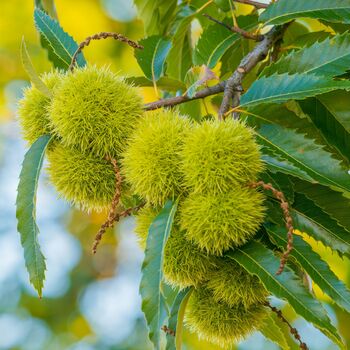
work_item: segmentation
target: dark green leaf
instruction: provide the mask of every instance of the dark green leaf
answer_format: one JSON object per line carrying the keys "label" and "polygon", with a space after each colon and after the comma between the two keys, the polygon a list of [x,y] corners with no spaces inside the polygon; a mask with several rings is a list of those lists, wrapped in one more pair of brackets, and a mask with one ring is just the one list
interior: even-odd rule
{"label": "dark green leaf", "polygon": [[328,92],[340,89],[350,90],[350,81],[334,80],[324,77],[311,74],[307,75],[301,74],[294,74],[292,75],[284,74],[267,77],[263,77],[255,81],[248,90],[242,97],[241,102],[241,106],[247,106],[265,103],[280,103],[295,99],[296,100],[301,100]]}
{"label": "dark green leaf", "polygon": [[17,189],[16,212],[17,222],[18,220],[17,228],[21,237],[21,241],[24,251],[25,264],[30,276],[30,281],[41,297],[46,268],[45,259],[41,251],[38,239],[39,230],[36,221],[36,196],[39,177],[46,149],[51,139],[50,135],[45,135],[40,137],[37,141],[33,143],[31,147],[27,152],[23,161],[19,184]]}
{"label": "dark green leaf", "polygon": [[334,159],[330,153],[326,151],[319,145],[312,140],[299,133],[295,130],[284,128],[278,125],[265,122],[259,115],[255,114],[249,117],[249,122],[256,127],[257,135],[257,140],[263,147],[263,157],[272,171],[279,171],[296,176],[307,181],[311,181],[338,188],[344,191],[350,192],[350,176],[338,160]]}
{"label": "dark green leaf", "polygon": [[166,312],[165,302],[161,292],[161,287],[163,276],[162,268],[163,262],[163,251],[172,227],[173,221],[177,206],[177,204],[170,201],[169,200],[150,226],[145,253],[145,257],[142,266],[142,275],[140,287],[140,292],[142,299],[142,309],[145,315],[149,331],[149,337],[153,344],[156,350],[160,350],[160,342],[161,328],[164,324]]}
{"label": "dark green leaf", "polygon": [[243,247],[237,248],[233,251],[228,253],[228,257],[236,261],[250,273],[258,276],[268,291],[269,291],[277,297],[287,300],[297,313],[308,321],[312,323],[319,328],[331,339],[340,345],[342,344],[335,328],[331,323],[325,311],[319,301],[313,298],[311,294],[306,290],[298,276],[288,267],[286,266],[282,274],[276,275],[280,262],[278,258],[268,249],[258,242],[252,241]]}
{"label": "dark green leaf", "polygon": [[337,223],[336,220],[331,217],[326,213],[311,200],[301,193],[295,193],[295,202],[291,211],[293,218],[295,227],[299,230],[308,234],[316,240],[320,241],[325,245],[342,254],[350,255],[350,233]]}
{"label": "dark green leaf", "polygon": [[293,179],[294,185],[296,191],[304,194],[311,200],[319,207],[337,221],[339,225],[344,226],[350,233],[350,217],[349,213],[350,209],[350,202],[349,195],[347,198],[344,194],[326,187],[319,184],[312,184],[308,182],[302,181],[298,179]]}
{"label": "dark green leaf", "polygon": [[334,92],[319,96],[316,98],[311,98],[304,101],[300,101],[300,105],[304,111],[319,129],[330,144],[337,148],[337,149],[348,162],[350,162],[350,112],[348,104],[349,104],[350,94],[349,92],[339,90]]}
{"label": "dark green leaf", "polygon": [[164,64],[167,56],[171,47],[171,42],[165,39],[160,36],[152,36],[141,40],[140,43],[144,48],[143,50],[135,50],[135,56],[137,60],[139,65],[148,79],[154,82],[158,81],[160,77],[164,75]]}
{"label": "dark green leaf", "polygon": [[[72,61],[72,58],[78,47],[77,43],[75,42],[73,38],[63,31],[58,22],[50,17],[44,12],[39,9],[35,9],[34,14],[35,23],[38,30],[40,34],[44,37],[46,42],[48,45],[49,58],[51,53],[53,53],[55,57],[59,59],[59,68],[67,69]],[[77,62],[78,66],[82,67],[86,65],[86,62],[81,52],[78,56]]]}
{"label": "dark green leaf", "polygon": [[187,303],[191,294],[193,290],[192,288],[187,288],[180,291],[174,301],[173,305],[172,305],[168,322],[168,327],[171,331],[175,332],[175,336],[172,334],[168,333],[166,337],[167,341],[166,350],[181,350],[182,340],[183,320]]}
{"label": "dark green leaf", "polygon": [[305,1],[295,0],[280,0],[270,5],[261,15],[259,19],[266,24],[281,24],[300,17],[307,17],[325,20],[325,21],[334,22],[350,23],[350,0],[309,0]]}
{"label": "dark green leaf", "polygon": [[[180,81],[167,77],[161,77],[157,82],[157,87],[160,89],[167,91],[176,91],[181,90],[185,92],[186,88],[185,84]],[[129,77],[125,79],[127,83],[133,84],[137,86],[144,87],[153,87],[153,82],[148,79],[144,77]]]}
{"label": "dark green leaf", "polygon": [[[321,289],[325,293],[336,303],[342,308],[350,313],[350,292],[346,287],[344,283],[338,279],[336,275],[331,271],[327,263],[321,259],[321,257],[315,252],[312,249],[300,236],[294,234],[293,245],[293,249],[290,255],[295,258],[295,259],[308,274],[311,278]],[[266,227],[268,233],[272,240],[283,249],[287,244],[286,229],[278,226]]]}
{"label": "dark green leaf", "polygon": [[321,42],[316,42],[311,46],[297,51],[293,51],[288,54],[275,63],[267,67],[261,74],[263,76],[269,76],[275,73],[281,74],[286,73],[292,74],[299,73],[303,73],[321,75],[333,77],[344,74],[350,68],[350,36],[349,32],[344,34],[333,37],[329,37],[325,40]]}
{"label": "dark green leaf", "polygon": [[29,77],[31,81],[39,91],[43,94],[48,97],[51,97],[52,93],[49,89],[40,78],[37,73],[32,63],[28,53],[24,39],[25,38],[22,38],[21,49],[21,58],[23,66]]}

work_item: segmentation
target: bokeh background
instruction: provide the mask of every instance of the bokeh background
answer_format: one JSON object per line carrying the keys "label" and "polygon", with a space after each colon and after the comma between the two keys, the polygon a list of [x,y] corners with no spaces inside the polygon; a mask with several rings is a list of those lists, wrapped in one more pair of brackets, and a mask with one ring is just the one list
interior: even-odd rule
{"label": "bokeh background", "polygon": [[[71,208],[59,197],[48,183],[44,173],[40,181],[37,210],[41,245],[47,260],[47,275],[43,298],[39,299],[29,283],[16,228],[15,209],[16,190],[20,168],[26,147],[21,138],[16,116],[16,104],[22,93],[22,89],[30,83],[20,63],[19,51],[22,35],[25,39],[30,54],[37,71],[43,72],[51,69],[45,51],[41,49],[39,37],[34,27],[33,15],[34,1],[25,0],[0,0],[0,255],[0,349],[47,350],[59,349],[80,350],[104,349],[137,350],[146,350],[150,348],[145,327],[138,290],[143,253],[138,247],[133,231],[134,223],[133,218],[124,219],[114,230],[106,234],[96,256],[91,255],[91,246],[96,233],[107,213],[96,213],[86,214]],[[79,42],[88,35],[102,31],[112,31],[122,33],[135,40],[143,38],[143,23],[136,18],[136,12],[131,0],[56,0],[56,7],[61,26]],[[83,53],[89,62],[99,65],[109,65],[111,69],[127,76],[142,75],[130,47],[111,40],[93,42]],[[274,300],[298,329],[310,348],[319,350],[336,349],[318,330],[296,317],[293,311],[282,303]],[[325,304],[334,322],[339,325],[343,336],[350,342],[350,316],[332,305],[330,301],[315,287],[316,294]],[[313,247],[330,262],[335,273],[349,285],[349,262],[333,255],[322,246],[313,242]],[[248,339],[234,347],[241,350],[273,350],[279,348],[257,332]],[[196,350],[217,349],[212,345],[199,341],[196,336],[186,332],[184,348]],[[151,88],[144,88],[142,92],[146,102],[156,99]],[[292,348],[298,348],[291,343]]]}

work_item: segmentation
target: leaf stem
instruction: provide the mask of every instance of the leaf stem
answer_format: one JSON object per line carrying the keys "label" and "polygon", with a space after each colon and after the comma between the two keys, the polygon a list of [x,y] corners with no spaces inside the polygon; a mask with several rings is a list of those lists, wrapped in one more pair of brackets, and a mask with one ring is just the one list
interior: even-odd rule
{"label": "leaf stem", "polygon": [[234,33],[236,33],[247,39],[258,41],[262,41],[264,38],[264,36],[262,35],[256,35],[242,29],[235,25],[233,26],[227,25],[226,23],[222,22],[207,14],[203,14],[203,16],[204,16],[210,20],[224,27],[230,31]]}

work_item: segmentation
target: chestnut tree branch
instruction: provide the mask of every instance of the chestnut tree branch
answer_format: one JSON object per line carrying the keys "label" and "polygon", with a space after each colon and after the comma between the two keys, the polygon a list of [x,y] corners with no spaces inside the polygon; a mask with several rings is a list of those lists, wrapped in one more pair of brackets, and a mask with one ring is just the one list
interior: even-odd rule
{"label": "chestnut tree branch", "polygon": [[274,26],[267,34],[263,35],[263,38],[248,55],[243,58],[238,67],[230,78],[213,86],[205,88],[197,92],[191,97],[184,95],[167,98],[143,105],[145,110],[153,110],[164,107],[170,107],[190,101],[203,98],[224,92],[223,102],[220,109],[219,117],[223,119],[223,115],[231,108],[231,100],[234,100],[238,107],[239,102],[239,98],[242,91],[243,90],[241,84],[244,77],[249,72],[262,60],[266,57],[273,44],[282,36],[282,29]]}
{"label": "chestnut tree branch", "polygon": [[231,26],[223,22],[222,22],[207,14],[203,14],[203,16],[204,16],[210,20],[224,27],[230,31],[238,34],[247,39],[258,41],[262,41],[264,37],[263,35],[256,35],[242,29],[237,26]]}

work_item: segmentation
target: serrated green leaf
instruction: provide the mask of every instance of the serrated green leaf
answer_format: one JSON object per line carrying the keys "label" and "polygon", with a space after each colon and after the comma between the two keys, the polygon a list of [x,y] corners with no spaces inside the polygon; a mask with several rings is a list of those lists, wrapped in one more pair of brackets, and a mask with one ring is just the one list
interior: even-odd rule
{"label": "serrated green leaf", "polygon": [[299,230],[306,233],[315,239],[322,242],[326,246],[328,246],[332,249],[342,254],[350,255],[350,233],[336,222],[337,221],[326,213],[311,200],[301,193],[295,193],[295,202],[291,211],[293,218],[295,227]]}
{"label": "serrated green leaf", "polygon": [[350,23],[350,0],[309,0],[305,1],[295,0],[280,0],[274,3],[273,3],[260,15],[259,20],[268,24],[282,24],[294,19],[301,17],[307,17],[325,20],[326,21],[333,22]]}
{"label": "serrated green leaf", "polygon": [[298,276],[287,266],[285,268],[282,274],[276,275],[280,262],[278,258],[274,255],[272,251],[266,248],[259,242],[253,241],[242,247],[238,248],[226,255],[237,262],[250,273],[256,275],[264,285],[266,289],[277,297],[288,301],[289,303],[298,314],[319,328],[331,339],[342,347],[342,342],[335,328],[331,323],[325,311],[319,301],[313,298],[311,294],[306,290]]}
{"label": "serrated green leaf", "polygon": [[[301,266],[308,274],[311,278],[321,289],[325,293],[337,304],[346,311],[350,312],[350,292],[342,281],[339,280],[337,276],[333,273],[326,262],[315,252],[312,249],[300,236],[294,234],[293,245],[293,249],[290,254],[290,256],[294,257]],[[283,249],[287,244],[286,229],[278,226],[268,226],[266,229],[271,239],[279,246]]]}
{"label": "serrated green leaf", "polygon": [[[182,82],[178,80],[167,77],[161,77],[157,82],[157,87],[160,89],[167,91],[176,91],[180,90],[185,91],[186,89],[186,85]],[[127,83],[143,87],[151,87],[153,86],[153,82],[148,79],[144,77],[129,77],[125,79]]]}
{"label": "serrated green leaf", "polygon": [[308,181],[318,182],[324,185],[334,187],[344,191],[350,192],[350,174],[344,169],[339,160],[332,158],[332,155],[312,140],[299,133],[295,130],[285,128],[279,125],[268,123],[258,115],[254,113],[254,117],[250,116],[248,120],[249,124],[255,126],[257,133],[256,137],[258,142],[263,146],[263,158],[271,168],[273,170],[278,170],[285,173],[293,175]]}
{"label": "serrated green leaf", "polygon": [[42,294],[43,283],[45,279],[45,272],[46,268],[45,259],[41,251],[38,239],[39,230],[36,221],[36,196],[39,177],[46,149],[51,139],[51,135],[44,135],[34,142],[26,154],[22,166],[19,183],[17,191],[16,209],[17,225],[17,229],[21,237],[21,243],[24,250],[24,256],[26,267],[28,271],[31,283],[37,291],[40,298]]}
{"label": "serrated green leaf", "polygon": [[280,125],[286,128],[296,130],[298,133],[303,134],[308,138],[313,140],[324,149],[329,152],[337,159],[344,161],[344,158],[337,148],[332,145],[329,141],[315,125],[310,119],[308,115],[301,109],[300,105],[301,101],[297,102],[295,101],[291,101],[285,104],[265,104],[254,106],[253,108],[249,108],[249,112],[257,116],[262,119],[272,123]]}
{"label": "serrated green leaf", "polygon": [[135,50],[135,56],[139,65],[147,78],[154,82],[158,81],[160,77],[164,75],[164,64],[168,54],[171,47],[171,41],[167,40],[160,36],[151,36],[141,40],[140,43],[144,48],[143,50]]}
{"label": "serrated green leaf", "polygon": [[177,3],[177,0],[169,0],[165,1],[161,0],[134,0],[137,10],[138,16],[144,23],[145,31],[147,35],[164,35],[171,22],[173,18]]}
{"label": "serrated green leaf", "polygon": [[291,100],[301,100],[332,91],[341,89],[350,90],[350,81],[339,80],[335,80],[326,77],[313,75],[296,74],[291,75],[287,74],[282,74],[280,75],[273,75],[269,77],[262,77],[254,82],[246,93],[242,96],[241,103],[242,107],[255,105],[265,103],[282,103]]}
{"label": "serrated green leaf", "polygon": [[[350,232],[350,195],[342,193],[321,185],[319,184],[314,184],[294,178],[293,181],[296,191],[304,194],[311,200],[319,207],[337,221],[337,223],[345,228]],[[344,196],[347,195],[348,197]]]}
{"label": "serrated green leaf", "polygon": [[[37,8],[36,8],[34,12],[35,25],[39,32],[45,39],[45,40],[48,45],[49,56],[50,58],[50,52],[53,52],[55,57],[60,60],[60,68],[67,69],[72,61],[72,58],[78,47],[78,45],[71,36],[66,33],[61,27],[57,21],[53,19],[44,12]],[[86,66],[86,62],[82,53],[79,53],[77,60],[77,65],[80,67]]]}
{"label": "serrated green leaf", "polygon": [[32,63],[26,47],[25,41],[23,36],[21,46],[21,56],[22,64],[29,77],[31,81],[39,91],[43,94],[48,97],[51,97],[52,95],[51,91],[49,89],[40,78],[37,73]]}
{"label": "serrated green leaf", "polygon": [[350,93],[345,91],[334,91],[334,92],[319,96],[316,98],[311,98],[304,101],[300,101],[300,105],[304,111],[319,129],[330,144],[334,146],[345,159],[350,163],[350,112],[348,104],[349,103]]}
{"label": "serrated green leaf", "polygon": [[292,51],[273,64],[264,69],[260,76],[270,76],[275,73],[281,74],[286,73],[292,74],[299,73],[322,75],[332,77],[341,75],[349,70],[350,62],[350,36],[349,32],[344,34],[326,38],[323,42],[315,42],[312,46],[296,51]]}
{"label": "serrated green leaf", "polygon": [[[226,28],[218,24],[214,24],[207,27],[201,35],[194,50],[193,61],[195,65],[201,65],[203,64],[213,69],[218,62],[227,51],[230,48],[240,39],[239,35],[231,32]],[[237,18],[239,27],[245,30],[252,30],[257,24],[257,17],[253,15],[248,16],[241,16]]]}
{"label": "serrated green leaf", "polygon": [[146,247],[144,260],[142,266],[142,274],[140,286],[140,292],[142,299],[142,311],[144,312],[149,330],[149,337],[156,350],[160,350],[160,344],[161,328],[164,324],[166,316],[165,302],[161,292],[161,287],[163,276],[162,268],[163,262],[163,251],[172,228],[174,216],[177,208],[177,202],[167,201],[164,207],[152,223],[149,230]]}
{"label": "serrated green leaf", "polygon": [[267,338],[276,344],[283,350],[288,350],[290,349],[285,336],[281,329],[271,314],[264,320],[264,322],[263,326],[258,330]]}
{"label": "serrated green leaf", "polygon": [[168,333],[166,337],[167,341],[166,346],[166,350],[181,350],[182,346],[182,339],[183,321],[186,307],[190,296],[193,290],[192,288],[187,288],[180,291],[175,299],[170,312],[168,323],[168,327],[171,331],[175,332],[175,336]]}

